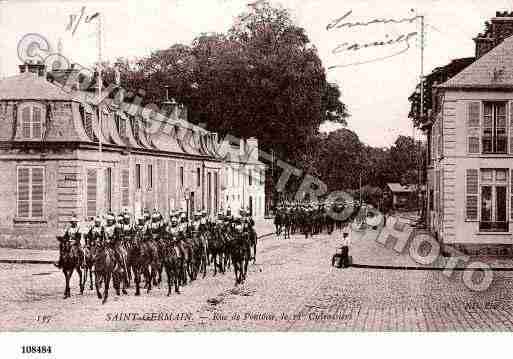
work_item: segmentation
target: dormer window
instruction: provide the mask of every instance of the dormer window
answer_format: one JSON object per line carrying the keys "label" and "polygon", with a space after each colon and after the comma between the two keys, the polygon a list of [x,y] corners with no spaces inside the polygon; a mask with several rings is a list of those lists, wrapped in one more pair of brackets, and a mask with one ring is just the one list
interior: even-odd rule
{"label": "dormer window", "polygon": [[21,123],[22,135],[23,139],[38,140],[42,140],[43,124],[43,110],[41,106],[35,105],[26,105],[21,108]]}

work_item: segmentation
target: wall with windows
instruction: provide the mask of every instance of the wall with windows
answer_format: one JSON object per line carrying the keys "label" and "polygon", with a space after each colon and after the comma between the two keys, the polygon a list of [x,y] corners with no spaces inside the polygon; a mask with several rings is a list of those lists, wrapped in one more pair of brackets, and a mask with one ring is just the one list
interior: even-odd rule
{"label": "wall with windows", "polygon": [[53,160],[41,160],[39,156],[27,155],[19,158],[15,161],[6,160],[4,156],[0,160],[0,192],[2,196],[0,203],[0,246],[23,248],[44,248],[56,246],[55,235],[55,229],[59,224],[59,215],[60,205],[57,200],[58,189],[57,184],[60,176],[59,161]]}
{"label": "wall with windows", "polygon": [[263,218],[265,213],[265,165],[248,164],[244,165],[239,163],[226,163],[222,171],[223,186],[221,204],[224,211],[229,207],[234,214],[237,214],[241,208],[250,208],[255,218]]}
{"label": "wall with windows", "polygon": [[430,218],[433,231],[437,233],[443,242],[449,244],[457,243],[466,244],[513,244],[513,229],[509,222],[513,219],[512,177],[513,161],[513,94],[507,92],[447,91],[443,105],[443,117],[438,119],[433,126],[432,142],[433,146],[432,157],[434,161],[433,173],[430,177],[428,187],[433,189],[433,210]]}

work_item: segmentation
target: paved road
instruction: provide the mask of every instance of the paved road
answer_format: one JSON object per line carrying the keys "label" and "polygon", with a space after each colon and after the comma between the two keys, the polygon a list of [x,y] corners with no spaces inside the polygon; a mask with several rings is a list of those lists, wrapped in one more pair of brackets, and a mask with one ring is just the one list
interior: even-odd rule
{"label": "paved road", "polygon": [[[513,272],[496,272],[491,288],[484,292],[473,292],[464,286],[459,273],[448,279],[439,271],[415,271],[349,268],[342,270],[330,267],[330,259],[337,245],[336,236],[321,235],[309,240],[299,236],[286,240],[269,237],[260,242],[256,265],[250,265],[248,282],[244,285],[235,289],[233,273],[201,279],[182,289],[184,294],[167,297],[164,289],[158,289],[147,295],[134,298],[132,289],[129,296],[112,296],[106,305],[101,305],[93,291],[87,290],[83,296],[79,295],[76,276],[72,289],[72,297],[66,301],[62,299],[64,277],[60,272],[48,265],[35,265],[5,264],[0,266],[0,328],[4,330],[98,330],[109,331],[156,330],[160,331],[219,330],[373,330],[429,330],[434,331],[457,330],[509,330],[513,328],[513,307],[510,303],[512,298]],[[391,255],[388,249],[360,250],[372,242],[375,231],[354,234],[355,259],[370,261],[376,256],[385,257]]]}

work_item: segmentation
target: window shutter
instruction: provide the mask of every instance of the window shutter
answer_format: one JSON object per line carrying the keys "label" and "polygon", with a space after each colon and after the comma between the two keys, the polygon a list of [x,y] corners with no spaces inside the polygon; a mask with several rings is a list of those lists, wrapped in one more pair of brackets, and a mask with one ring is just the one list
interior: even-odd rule
{"label": "window shutter", "polygon": [[510,153],[512,153],[513,155],[513,102],[510,102],[508,108],[509,108],[510,124],[509,128],[510,146]]}
{"label": "window shutter", "polygon": [[93,131],[92,114],[90,113],[86,113],[85,116],[85,129],[86,133],[91,140],[95,140],[94,132]]}
{"label": "window shutter", "polygon": [[26,218],[30,217],[30,168],[18,168],[18,201],[17,205],[18,211],[18,216],[22,218]]}
{"label": "window shutter", "polygon": [[467,133],[468,149],[468,153],[479,153],[480,143],[480,102],[469,102],[467,110]]}
{"label": "window shutter", "polygon": [[96,202],[97,194],[97,169],[87,169],[87,179],[86,183],[87,189],[87,198],[86,213],[87,217],[95,217],[97,214],[97,200]]}
{"label": "window shutter", "polygon": [[443,156],[443,127],[442,120],[441,118],[437,121],[438,123],[438,132],[437,130],[438,138],[438,143],[437,147],[438,153],[438,158],[442,158]]}
{"label": "window shutter", "polygon": [[41,139],[41,132],[42,127],[41,116],[41,109],[36,107],[33,108],[32,129],[32,138],[37,139]]}
{"label": "window shutter", "polygon": [[125,207],[129,206],[129,169],[124,169],[126,170],[122,170],[121,179],[121,188],[122,206]]}
{"label": "window shutter", "polygon": [[510,183],[510,216],[513,221],[513,170],[511,170]]}
{"label": "window shutter", "polygon": [[479,187],[478,183],[479,177],[479,171],[476,169],[467,169],[466,174],[466,220],[478,220],[478,201]]}
{"label": "window shutter", "polygon": [[41,166],[32,168],[31,185],[31,218],[43,218],[44,191],[44,170]]}
{"label": "window shutter", "polygon": [[30,138],[31,136],[31,128],[30,113],[30,109],[29,107],[25,107],[22,111],[22,130],[23,138]]}

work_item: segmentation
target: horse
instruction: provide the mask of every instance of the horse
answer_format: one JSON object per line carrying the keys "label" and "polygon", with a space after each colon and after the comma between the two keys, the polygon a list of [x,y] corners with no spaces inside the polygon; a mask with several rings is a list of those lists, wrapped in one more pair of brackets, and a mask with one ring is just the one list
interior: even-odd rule
{"label": "horse", "polygon": [[253,227],[249,227],[247,231],[248,238],[251,250],[252,248],[252,254],[250,251],[250,259],[253,259],[253,264],[256,263],[256,262],[257,243],[258,239],[257,234]]}
{"label": "horse", "polygon": [[168,284],[168,291],[167,296],[170,296],[172,291],[172,284],[174,284],[175,293],[180,294],[180,290],[179,288],[181,276],[182,271],[181,271],[183,260],[179,249],[175,242],[169,239],[164,245],[164,249],[163,264],[166,271],[167,278]]}
{"label": "horse", "polygon": [[224,260],[226,249],[226,245],[225,240],[223,234],[223,229],[220,224],[215,226],[214,226],[211,232],[211,235],[208,246],[209,253],[213,264],[214,276],[217,274],[217,269],[224,274],[225,272],[225,260]]}
{"label": "horse", "polygon": [[280,236],[282,228],[283,218],[283,214],[281,210],[278,210],[275,215],[274,220],[275,231],[277,236]]}
{"label": "horse", "polygon": [[148,240],[145,241],[143,233],[137,233],[134,241],[130,247],[130,250],[128,256],[128,261],[133,273],[135,285],[135,296],[140,296],[140,290],[141,274],[145,277],[147,288],[147,293],[151,291],[152,280],[155,273],[150,270],[150,269],[155,261],[154,257],[157,250],[154,243]]}
{"label": "horse", "polygon": [[[114,286],[118,291],[119,285],[119,278],[117,273],[121,270],[119,261],[116,258],[115,250],[103,240],[96,243],[96,247],[94,260],[95,280],[96,291],[98,299],[102,299],[102,305],[107,302],[111,278],[114,280]],[[104,286],[103,296],[99,290],[103,282]]]}
{"label": "horse", "polygon": [[235,285],[243,284],[246,279],[248,265],[251,254],[250,243],[249,244],[248,234],[245,232],[239,232],[235,229],[232,233],[232,237],[230,243],[230,253],[234,269],[235,279]]}
{"label": "horse", "polygon": [[84,285],[86,284],[88,275],[89,273],[90,285],[89,289],[93,291],[93,271],[95,252],[96,248],[94,244],[90,243],[87,243],[84,249],[84,255],[85,259],[84,264]]}
{"label": "horse", "polygon": [[84,290],[85,281],[83,281],[82,272],[82,268],[84,261],[84,253],[80,246],[80,242],[76,240],[70,241],[72,240],[66,240],[62,237],[56,237],[61,244],[61,260],[62,270],[65,277],[65,284],[64,299],[70,298],[70,287],[69,282],[74,270],[76,270],[79,276],[80,294],[83,294]]}

